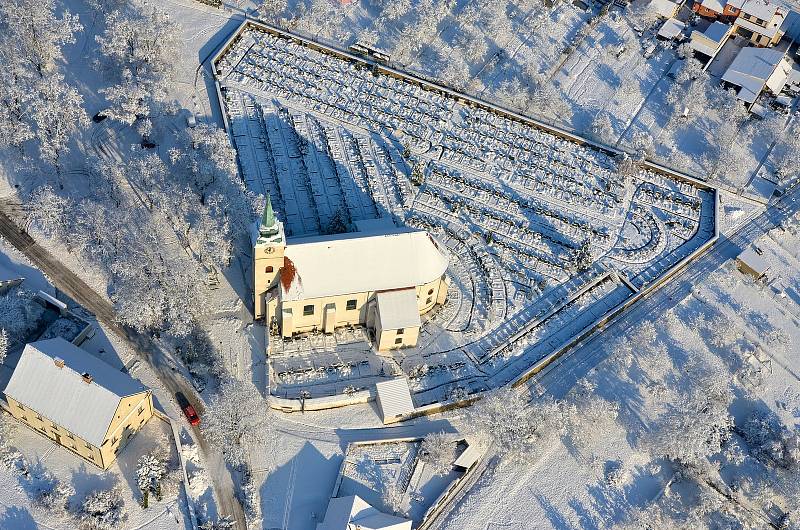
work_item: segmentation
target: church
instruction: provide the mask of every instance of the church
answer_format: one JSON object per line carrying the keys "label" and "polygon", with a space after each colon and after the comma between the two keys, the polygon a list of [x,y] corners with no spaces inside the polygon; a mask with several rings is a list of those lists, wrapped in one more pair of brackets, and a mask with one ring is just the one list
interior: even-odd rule
{"label": "church", "polygon": [[445,273],[448,265],[448,259],[431,236],[425,231],[360,223],[358,232],[286,240],[283,225],[275,216],[268,196],[266,208],[254,239],[254,317],[266,321],[271,334],[289,338],[298,333],[315,332],[332,333],[337,327],[363,325],[369,330],[378,351],[416,346],[421,324],[421,316],[446,301],[449,282]]}

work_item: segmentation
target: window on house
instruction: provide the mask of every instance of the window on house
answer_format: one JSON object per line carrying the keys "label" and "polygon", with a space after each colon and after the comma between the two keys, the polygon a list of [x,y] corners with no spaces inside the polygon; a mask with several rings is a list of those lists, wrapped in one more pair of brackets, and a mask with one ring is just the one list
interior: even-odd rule
{"label": "window on house", "polygon": [[118,447],[114,449],[114,454],[117,455],[119,453],[120,449],[120,447]]}
{"label": "window on house", "polygon": [[39,414],[37,414],[37,419],[40,421],[42,421],[42,416]]}
{"label": "window on house", "polygon": [[274,271],[273,266],[268,266],[265,268],[265,272],[268,273],[272,273]]}
{"label": "window on house", "polygon": [[357,306],[357,300],[353,299],[351,300],[347,300],[346,305],[346,310],[355,310]]}
{"label": "window on house", "polygon": [[16,403],[16,406],[21,409],[24,409],[24,406],[22,404],[18,403]]}
{"label": "window on house", "polygon": [[430,295],[432,295],[434,291],[434,289],[429,289],[427,294]]}
{"label": "window on house", "polygon": [[144,409],[143,405],[142,407],[141,405],[138,410],[138,415],[141,415],[143,413]]}
{"label": "window on house", "polygon": [[70,439],[74,439],[74,437],[71,433],[67,432],[66,435],[66,437]]}
{"label": "window on house", "polygon": [[27,421],[27,417],[24,415],[22,415],[21,418],[23,421]]}
{"label": "window on house", "polygon": [[395,339],[395,345],[402,344],[403,340],[402,337],[399,337]]}
{"label": "window on house", "polygon": [[85,444],[86,448],[88,449],[92,449],[92,447],[88,442],[86,443]]}
{"label": "window on house", "polygon": [[432,298],[430,297],[429,296],[426,300],[426,305],[431,303],[432,302]]}
{"label": "window on house", "polygon": [[303,309],[303,315],[306,316],[313,315],[314,313],[314,305],[305,305]]}
{"label": "window on house", "polygon": [[402,335],[404,332],[404,328],[401,328],[397,329],[397,335]]}
{"label": "window on house", "polygon": [[113,445],[117,443],[118,439],[117,437],[113,437],[111,441],[112,446]]}

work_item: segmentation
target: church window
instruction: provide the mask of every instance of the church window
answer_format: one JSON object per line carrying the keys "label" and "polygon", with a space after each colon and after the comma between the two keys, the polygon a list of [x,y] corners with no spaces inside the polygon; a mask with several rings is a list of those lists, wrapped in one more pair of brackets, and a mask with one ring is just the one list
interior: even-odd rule
{"label": "church window", "polygon": [[426,305],[431,303],[432,302],[432,298],[430,297],[429,296],[426,300]]}
{"label": "church window", "polygon": [[313,315],[314,313],[314,305],[305,305],[303,309],[303,315],[306,316]]}
{"label": "church window", "polygon": [[434,291],[434,289],[429,289],[427,294],[430,295],[432,295]]}
{"label": "church window", "polygon": [[395,339],[395,344],[397,345],[402,344],[403,340],[403,338],[401,337],[399,337]]}
{"label": "church window", "polygon": [[397,329],[397,335],[402,335],[404,332],[404,328],[401,328]]}
{"label": "church window", "polygon": [[273,266],[267,266],[265,270],[266,273],[272,273],[274,271]]}
{"label": "church window", "polygon": [[350,299],[352,300],[347,300],[346,305],[346,310],[355,310],[357,306],[357,300],[355,299]]}

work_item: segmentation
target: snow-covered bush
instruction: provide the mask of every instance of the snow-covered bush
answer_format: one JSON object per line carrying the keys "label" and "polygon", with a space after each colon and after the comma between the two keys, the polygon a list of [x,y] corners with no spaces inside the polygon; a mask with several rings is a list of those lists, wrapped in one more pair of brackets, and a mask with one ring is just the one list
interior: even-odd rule
{"label": "snow-covered bush", "polygon": [[17,287],[0,296],[0,326],[3,330],[6,350],[9,345],[9,336],[21,341],[35,329],[44,310],[42,306],[33,300],[33,293]]}
{"label": "snow-covered bush", "polygon": [[654,456],[667,458],[694,471],[705,470],[709,457],[720,452],[724,443],[729,439],[733,423],[732,418],[728,411],[733,396],[725,381],[711,377],[703,381],[699,381],[680,402],[671,404],[668,410],[660,416],[645,440]]}
{"label": "snow-covered bush", "polygon": [[136,475],[137,485],[142,495],[142,506],[147,509],[149,502],[149,496],[151,492],[156,495],[157,500],[161,500],[162,496],[162,480],[166,474],[168,461],[166,455],[159,451],[154,451],[140,457],[137,463]]}
{"label": "snow-covered bush", "polygon": [[241,503],[243,507],[248,526],[254,529],[261,528],[262,520],[262,516],[259,489],[258,485],[254,480],[249,468],[243,470],[240,497]]}
{"label": "snow-covered bush", "polygon": [[39,492],[36,499],[38,504],[47,510],[53,515],[61,519],[67,518],[71,515],[69,511],[69,499],[75,494],[75,490],[72,484],[55,480],[44,489]]}
{"label": "snow-covered bush", "polygon": [[784,469],[794,471],[800,471],[800,429],[796,428],[791,430],[780,423],[778,419],[757,411],[750,416],[745,423],[742,432],[746,442],[753,456],[768,463],[770,462]]}
{"label": "snow-covered bush", "polygon": [[9,338],[7,330],[3,327],[0,327],[0,365],[4,362],[8,352],[9,348]]}
{"label": "snow-covered bush", "polygon": [[25,204],[27,221],[46,236],[52,239],[61,239],[69,230],[69,216],[74,205],[71,200],[58,196],[50,185],[46,185],[37,188],[31,193]]}
{"label": "snow-covered bush", "polygon": [[535,400],[528,403],[522,394],[513,389],[500,389],[489,394],[466,411],[467,431],[483,441],[492,442],[499,455],[523,459],[535,457],[535,449],[548,440],[554,438],[559,431],[558,405],[551,400]]}
{"label": "snow-covered bush", "polygon": [[422,442],[419,457],[420,461],[431,467],[433,471],[436,475],[445,475],[451,471],[456,457],[457,444],[453,437],[443,432],[435,432],[426,435]]}
{"label": "snow-covered bush", "polygon": [[122,523],[127,520],[127,513],[125,508],[123,499],[119,490],[115,488],[107,490],[98,490],[91,493],[85,498],[81,506],[80,513],[80,525],[83,530],[115,530],[121,527]]}
{"label": "snow-covered bush", "polygon": [[226,516],[216,520],[209,519],[205,521],[198,525],[199,530],[229,530],[235,528],[235,521],[229,517]]}

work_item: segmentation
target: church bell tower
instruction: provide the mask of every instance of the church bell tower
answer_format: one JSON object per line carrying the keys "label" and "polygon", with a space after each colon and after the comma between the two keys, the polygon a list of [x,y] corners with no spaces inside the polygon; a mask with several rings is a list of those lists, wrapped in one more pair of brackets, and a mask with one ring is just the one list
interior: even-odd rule
{"label": "church bell tower", "polygon": [[265,317],[266,309],[266,293],[275,283],[283,266],[286,241],[283,223],[277,220],[273,211],[270,195],[267,193],[267,201],[258,232],[253,251],[254,261],[254,319],[260,319]]}

